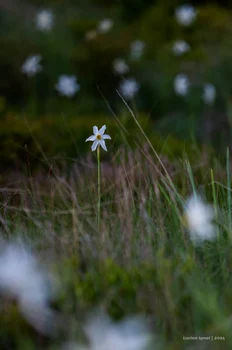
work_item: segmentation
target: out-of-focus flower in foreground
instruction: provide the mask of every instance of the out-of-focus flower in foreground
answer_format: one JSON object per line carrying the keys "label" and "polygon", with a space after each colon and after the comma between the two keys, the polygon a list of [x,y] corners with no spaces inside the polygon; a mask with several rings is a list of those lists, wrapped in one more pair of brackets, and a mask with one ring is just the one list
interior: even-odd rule
{"label": "out-of-focus flower in foreground", "polygon": [[97,126],[94,126],[93,129],[93,135],[86,139],[86,143],[88,141],[92,141],[93,143],[91,147],[92,151],[95,151],[98,146],[101,146],[106,152],[107,150],[107,148],[105,142],[106,139],[111,139],[111,138],[108,134],[104,134],[106,129],[106,125],[103,125],[99,131]]}
{"label": "out-of-focus flower in foreground", "polygon": [[132,318],[128,318],[118,323],[114,323],[108,316],[99,314],[99,316],[94,316],[93,318],[89,319],[84,328],[85,333],[89,341],[89,345],[87,346],[77,344],[73,343],[68,343],[62,350],[144,350],[151,349],[151,335],[148,331],[144,320],[138,317]]}
{"label": "out-of-focus flower in foreground", "polygon": [[45,31],[43,32],[49,31],[52,29],[54,21],[54,15],[52,11],[47,9],[42,9],[44,10],[40,10],[36,15],[36,27],[41,31]]}
{"label": "out-of-focus flower in foreground", "polygon": [[123,59],[115,59],[113,63],[113,67],[115,72],[119,74],[124,74],[128,72],[129,71],[129,67]]}
{"label": "out-of-focus flower in foreground", "polygon": [[97,30],[98,32],[103,34],[109,32],[112,28],[114,23],[111,19],[107,18],[105,19],[104,19],[98,23]]}
{"label": "out-of-focus flower in foreground", "polygon": [[20,310],[25,319],[30,323],[40,332],[45,334],[50,332],[53,322],[53,314],[48,306],[48,302],[51,296],[49,290],[51,286],[49,282],[50,276],[43,271],[39,266],[37,261],[28,249],[23,246],[22,244],[11,243],[2,248],[5,248],[0,253],[0,293],[8,298],[12,298],[16,300]]}
{"label": "out-of-focus flower in foreground", "polygon": [[185,5],[183,5],[176,8],[175,13],[176,18],[179,24],[184,25],[182,26],[187,26],[191,25],[194,21],[196,17],[197,13],[196,9],[191,5],[187,4]]}
{"label": "out-of-focus flower in foreground", "polygon": [[133,78],[129,78],[122,81],[119,86],[119,90],[121,94],[122,94],[125,99],[131,99],[135,96],[138,91],[140,87],[139,83]]}
{"label": "out-of-focus flower in foreground", "polygon": [[190,46],[186,41],[182,40],[177,40],[173,45],[172,49],[174,54],[177,56],[180,56],[190,51]]}
{"label": "out-of-focus flower in foreground", "polygon": [[40,64],[41,59],[42,59],[41,55],[31,55],[26,59],[21,68],[21,72],[29,76],[30,77],[35,76],[38,72],[42,71],[42,67]]}
{"label": "out-of-focus flower in foreground", "polygon": [[208,204],[203,201],[198,195],[192,195],[187,201],[185,207],[185,217],[189,231],[190,237],[193,242],[197,244],[205,240],[212,240],[216,238],[216,233],[215,226],[213,222],[215,216],[213,208]]}
{"label": "out-of-focus flower in foreground", "polygon": [[216,96],[216,89],[214,85],[210,83],[208,83],[204,85],[203,96],[202,96],[205,103],[210,105],[214,103]]}
{"label": "out-of-focus flower in foreground", "polygon": [[56,89],[60,94],[65,96],[71,98],[80,90],[80,86],[77,82],[77,77],[73,75],[67,76],[69,75],[61,75],[58,80],[58,82],[55,86]]}
{"label": "out-of-focus flower in foreground", "polygon": [[135,59],[140,59],[143,54],[144,50],[146,44],[142,41],[140,40],[136,40],[132,42],[130,46],[130,55],[132,59],[137,60]]}
{"label": "out-of-focus flower in foreground", "polygon": [[177,75],[174,80],[174,89],[176,93],[177,94],[182,96],[186,96],[188,93],[190,85],[190,83],[189,79],[185,74],[181,73]]}

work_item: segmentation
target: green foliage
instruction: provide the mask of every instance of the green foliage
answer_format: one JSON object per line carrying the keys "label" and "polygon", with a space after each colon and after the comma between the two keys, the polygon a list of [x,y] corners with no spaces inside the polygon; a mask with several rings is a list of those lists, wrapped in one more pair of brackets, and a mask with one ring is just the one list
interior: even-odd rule
{"label": "green foliage", "polygon": [[[99,307],[107,311],[114,320],[120,320],[127,315],[144,314],[150,323],[152,331],[165,341],[163,348],[180,349],[183,345],[183,335],[224,336],[223,349],[231,349],[231,312],[232,308],[230,268],[232,261],[230,162],[230,153],[228,149],[226,165],[195,146],[194,156],[190,164],[186,156],[171,159],[160,152],[159,139],[156,139],[158,156],[146,144],[142,146],[142,140],[128,115],[124,115],[124,127],[130,125],[135,134],[129,134],[131,145],[118,149],[117,143],[113,138],[115,123],[107,123],[116,151],[110,159],[102,159],[101,229],[97,231],[97,202],[96,163],[93,158],[84,157],[69,170],[65,165],[62,170],[54,168],[50,175],[41,173],[28,177],[21,174],[9,189],[6,185],[1,191],[3,203],[0,213],[2,220],[2,232],[8,238],[21,236],[31,244],[40,257],[52,258],[52,270],[60,282],[60,288],[51,306],[65,320],[58,335],[52,338],[39,334],[24,320],[15,301],[1,297],[0,344],[3,349],[36,349],[41,346],[45,349],[60,349],[60,345],[74,335],[76,339],[83,330],[83,321],[89,311]],[[197,246],[191,241],[183,214],[185,201],[195,190],[203,194],[217,212],[215,223],[218,236],[214,241],[206,241]],[[89,136],[91,132],[85,119],[68,120],[73,134],[78,126],[87,133],[81,139]],[[5,134],[11,130],[10,125],[14,125],[24,135],[28,135],[22,124],[8,117],[1,129]],[[51,119],[50,124],[43,121],[43,131],[52,137],[59,131]],[[31,120],[31,134],[42,138],[41,126],[37,120]],[[142,115],[139,119],[142,128],[149,134],[150,124]],[[212,349],[220,349],[217,342],[212,342]],[[135,139],[142,148],[132,147]],[[171,147],[182,148],[172,140]],[[99,117],[103,125],[106,119]]]}

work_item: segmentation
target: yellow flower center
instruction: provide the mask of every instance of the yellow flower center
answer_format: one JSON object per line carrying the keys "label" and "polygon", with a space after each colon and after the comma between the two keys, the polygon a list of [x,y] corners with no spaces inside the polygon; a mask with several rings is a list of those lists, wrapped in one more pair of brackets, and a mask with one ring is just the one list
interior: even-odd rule
{"label": "yellow flower center", "polygon": [[96,137],[97,140],[101,140],[102,138],[102,137],[99,133]]}

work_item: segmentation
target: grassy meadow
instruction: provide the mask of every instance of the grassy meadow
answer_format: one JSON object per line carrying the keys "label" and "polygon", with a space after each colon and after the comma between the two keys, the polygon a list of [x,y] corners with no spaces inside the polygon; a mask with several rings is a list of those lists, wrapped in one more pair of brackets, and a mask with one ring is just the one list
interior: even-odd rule
{"label": "grassy meadow", "polygon": [[232,56],[231,38],[232,5],[227,1],[185,2],[177,0],[116,1],[106,0],[3,0],[0,6],[0,222],[0,350],[232,350],[232,186],[232,132]]}
{"label": "grassy meadow", "polygon": [[[0,216],[2,240],[20,240],[30,247],[41,263],[50,269],[59,282],[58,291],[52,301],[52,307],[57,314],[54,325],[57,330],[52,336],[41,334],[25,321],[15,303],[2,299],[0,307],[4,309],[0,321],[0,337],[1,349],[61,349],[62,344],[72,338],[77,339],[83,329],[83,320],[89,312],[96,308],[104,310],[117,322],[128,316],[143,315],[146,319],[150,332],[155,336],[149,349],[230,349],[232,344],[231,329],[232,292],[231,269],[232,260],[231,169],[229,149],[225,150],[225,156],[219,157],[207,146],[192,144],[192,163],[184,149],[182,156],[170,158],[155,149],[136,117],[132,114],[131,123],[135,122],[137,128],[134,137],[134,147],[125,142],[113,151],[107,139],[108,152],[101,150],[100,217],[98,217],[98,194],[97,152],[90,152],[68,166],[65,161],[54,168],[44,152],[41,156],[47,164],[47,169],[30,174],[30,161],[27,162],[28,172],[20,172],[8,177],[6,186],[0,188],[1,202]],[[216,235],[215,240],[207,240],[195,245],[190,236],[184,208],[187,199],[196,192],[213,206]],[[220,337],[213,340],[184,340],[190,337]]]}

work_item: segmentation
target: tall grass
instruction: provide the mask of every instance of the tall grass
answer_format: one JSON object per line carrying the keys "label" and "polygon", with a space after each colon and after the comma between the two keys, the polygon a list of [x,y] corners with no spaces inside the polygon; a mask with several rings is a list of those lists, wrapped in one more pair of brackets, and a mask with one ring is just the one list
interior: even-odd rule
{"label": "tall grass", "polygon": [[[229,150],[227,154],[225,164],[220,164],[216,157],[207,157],[204,152],[197,155],[195,163],[190,164],[186,156],[170,161],[164,154],[157,155],[145,138],[134,150],[125,145],[117,152],[101,160],[101,230],[98,230],[98,187],[97,160],[93,154],[89,154],[73,164],[72,168],[68,170],[65,164],[47,173],[40,173],[29,178],[20,173],[16,181],[8,181],[7,185],[0,189],[1,204],[0,219],[2,236],[8,239],[17,236],[21,237],[32,246],[40,257],[52,259],[54,267],[62,282],[62,288],[56,306],[61,312],[81,315],[86,311],[97,305],[103,305],[114,318],[119,319],[127,314],[141,313],[147,316],[153,330],[162,340],[164,349],[174,349],[189,348],[190,344],[192,349],[231,349],[232,343],[231,329],[232,295],[231,199],[230,176],[231,168]],[[190,239],[183,217],[185,199],[194,193],[201,193],[214,206],[218,233],[216,241],[204,242],[199,246],[195,246]],[[0,321],[6,334],[13,334],[15,341],[12,348],[17,348],[22,338],[12,326],[13,319],[8,324],[6,314]],[[189,336],[221,336],[226,340],[204,341],[188,341],[182,339]],[[47,339],[43,348],[56,348],[58,340]],[[39,339],[31,332],[29,338],[35,349]],[[2,335],[2,343],[5,349],[10,343]]]}

